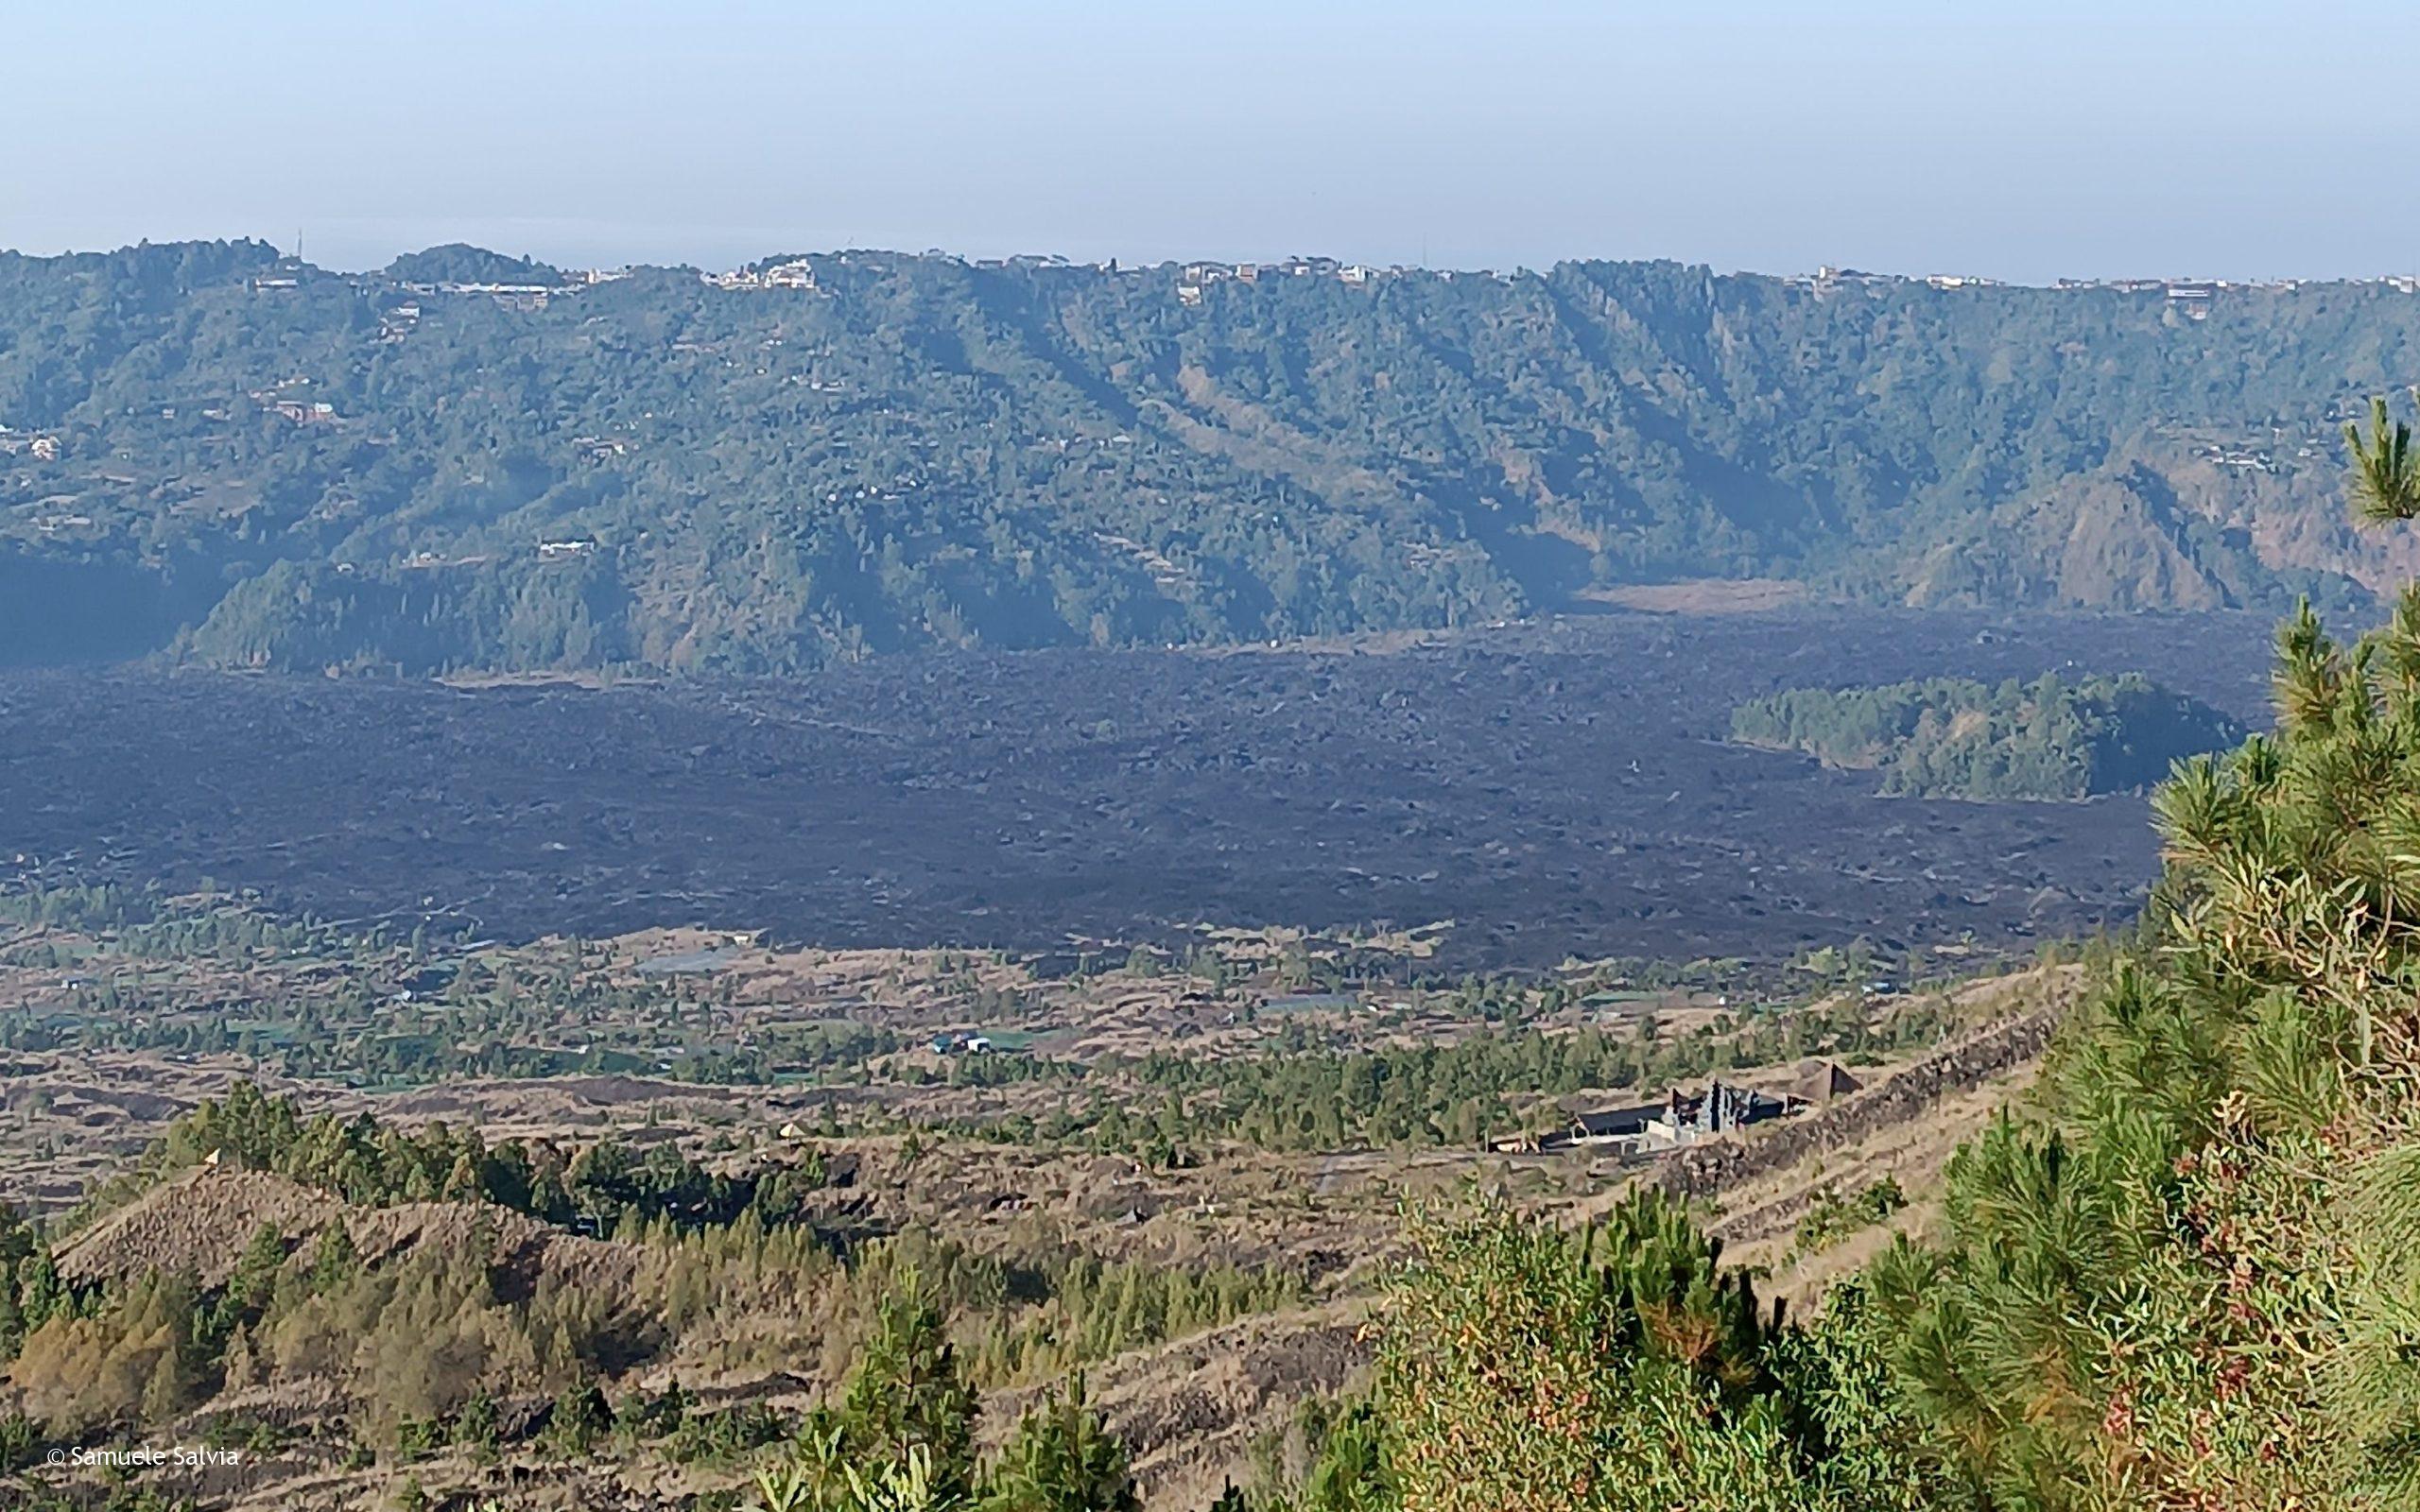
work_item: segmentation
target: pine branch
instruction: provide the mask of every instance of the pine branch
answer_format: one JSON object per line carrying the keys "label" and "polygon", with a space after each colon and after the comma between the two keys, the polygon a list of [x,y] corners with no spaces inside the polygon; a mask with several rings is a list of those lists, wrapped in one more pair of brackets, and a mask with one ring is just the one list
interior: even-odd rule
{"label": "pine branch", "polygon": [[2357,516],[2366,524],[2384,524],[2420,518],[2420,460],[2412,456],[2411,425],[2392,419],[2384,398],[2373,398],[2370,434],[2365,438],[2359,422],[2347,422],[2344,434],[2354,460],[2353,494]]}

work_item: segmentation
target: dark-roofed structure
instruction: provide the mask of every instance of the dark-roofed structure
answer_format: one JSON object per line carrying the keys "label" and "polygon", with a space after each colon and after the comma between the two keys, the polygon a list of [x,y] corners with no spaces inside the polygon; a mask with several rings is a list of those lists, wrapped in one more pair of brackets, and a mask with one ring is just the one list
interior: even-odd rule
{"label": "dark-roofed structure", "polygon": [[1808,1104],[1823,1105],[1862,1090],[1863,1082],[1837,1062],[1827,1058],[1815,1058],[1801,1063],[1788,1091],[1789,1097]]}

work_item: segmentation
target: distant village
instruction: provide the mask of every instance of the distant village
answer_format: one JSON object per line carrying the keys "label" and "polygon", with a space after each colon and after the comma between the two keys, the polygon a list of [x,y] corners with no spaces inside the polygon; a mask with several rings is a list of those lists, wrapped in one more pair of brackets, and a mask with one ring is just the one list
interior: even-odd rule
{"label": "distant village", "polygon": [[[1200,261],[1128,265],[1115,258],[1087,263],[1047,253],[969,259],[931,249],[919,257],[984,271],[1088,270],[1115,277],[1167,280],[1179,305],[1200,306],[1213,288],[1222,284],[1252,286],[1265,280],[1323,279],[1357,288],[1403,278],[1486,279],[1508,284],[1537,275],[1528,268],[1461,270],[1395,265],[1383,267],[1325,257],[1293,256],[1270,263]],[[2049,286],[2063,292],[2101,292],[2162,298],[2188,318],[2202,318],[2229,293],[2290,292],[2315,281],[2286,279],[2241,281],[2160,277],[2106,279],[2062,278]],[[823,293],[816,264],[822,260],[838,266],[882,265],[914,254],[859,251],[803,256],[698,276],[709,286],[732,292]],[[485,296],[508,307],[543,309],[550,300],[626,278],[630,268],[575,271],[559,284],[406,283],[401,287],[418,296]],[[1826,265],[1811,273],[1785,276],[1781,282],[1824,296],[1853,289],[1919,284],[1943,292],[2009,287],[2003,280],[1960,273],[1879,273]],[[2420,294],[2420,275],[2392,275],[2337,283]],[[419,317],[418,305],[403,305],[383,317],[382,339],[398,339]],[[253,279],[254,289],[270,292],[300,287],[303,280],[300,269]]]}
{"label": "distant village", "polygon": [[[2319,281],[2286,279],[2241,281],[2161,278],[2092,279],[2061,278],[2049,287],[2062,292],[2102,292],[2139,296],[2158,295],[2188,318],[2205,318],[2216,301],[2234,292],[2290,292]],[[1852,286],[1870,285],[1885,286],[1919,283],[1938,290],[1974,289],[2007,286],[2003,281],[1970,275],[1948,274],[1909,275],[1875,273],[1825,265],[1812,274],[1789,277],[1784,282],[1823,294]],[[2420,275],[2392,275],[2369,279],[2336,281],[2351,285],[2381,288],[2407,294],[2420,292]]]}

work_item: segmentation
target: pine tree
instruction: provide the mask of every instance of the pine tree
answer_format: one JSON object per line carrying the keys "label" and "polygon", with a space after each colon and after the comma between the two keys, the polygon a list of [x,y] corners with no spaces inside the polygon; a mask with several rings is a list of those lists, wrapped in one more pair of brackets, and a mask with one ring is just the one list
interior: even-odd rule
{"label": "pine tree", "polygon": [[911,1271],[880,1304],[874,1327],[844,1391],[838,1416],[842,1443],[853,1464],[905,1465],[913,1450],[929,1456],[928,1477],[935,1493],[944,1499],[963,1498],[972,1491],[975,1475],[973,1431],[977,1408],[974,1393],[959,1372],[940,1305]]}
{"label": "pine tree", "polygon": [[1080,1374],[1065,1393],[1052,1392],[1022,1420],[992,1472],[989,1489],[979,1503],[984,1512],[1139,1512],[1140,1502],[1129,1470],[1124,1444],[1107,1435],[1086,1403],[1084,1380]]}
{"label": "pine tree", "polygon": [[332,1221],[321,1228],[314,1244],[309,1271],[310,1287],[316,1293],[331,1293],[353,1280],[359,1272],[359,1261],[348,1228],[340,1219]]}
{"label": "pine tree", "polygon": [[[2000,1504],[2053,1512],[2119,1506],[2218,1505],[2365,1509],[2410,1503],[2420,1486],[2420,1162],[2407,1143],[2420,1110],[2420,587],[2402,593],[2385,626],[2347,646],[2331,638],[2306,602],[2277,633],[2274,730],[2224,755],[2185,763],[2153,798],[2166,864],[2143,935],[2152,950],[2114,965],[2065,1027],[2044,1079],[2049,1127],[2003,1119],[1952,1160],[1939,1244],[1895,1246],[1869,1276],[1898,1383],[1934,1428],[1938,1450]],[[2372,522],[2420,519],[2420,476],[2408,428],[2377,404],[2367,435],[2352,430],[2356,510]]]}
{"label": "pine tree", "polygon": [[258,1227],[235,1264],[227,1282],[227,1300],[249,1320],[257,1318],[269,1307],[288,1254],[283,1231],[274,1224],[264,1223]]}

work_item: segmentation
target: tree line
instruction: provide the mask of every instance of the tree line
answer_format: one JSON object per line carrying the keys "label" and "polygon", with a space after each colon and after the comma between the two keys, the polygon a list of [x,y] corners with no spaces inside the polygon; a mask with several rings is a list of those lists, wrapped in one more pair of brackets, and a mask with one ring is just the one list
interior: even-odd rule
{"label": "tree line", "polygon": [[2049,672],[2030,683],[2011,678],[1995,687],[1964,679],[1930,679],[1870,688],[1789,690],[1742,705],[1733,712],[1731,736],[1743,743],[1804,751],[1830,765],[1881,771],[1884,792],[1895,796],[2076,800],[2103,793],[2144,788],[2165,777],[2174,762],[2231,746],[2243,732],[2231,719],[2198,700],[2160,687],[2136,674],[2067,679]]}

